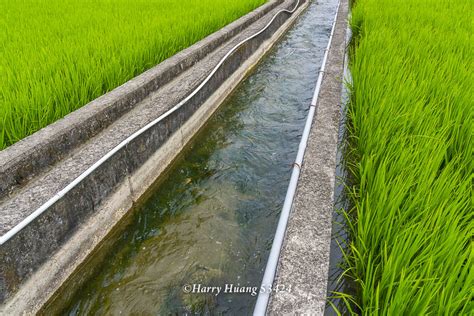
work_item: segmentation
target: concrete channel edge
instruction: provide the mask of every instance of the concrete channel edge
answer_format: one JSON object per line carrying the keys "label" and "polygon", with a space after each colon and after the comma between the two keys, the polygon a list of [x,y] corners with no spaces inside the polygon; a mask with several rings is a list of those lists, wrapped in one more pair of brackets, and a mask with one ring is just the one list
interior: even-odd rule
{"label": "concrete channel edge", "polygon": [[348,0],[340,0],[340,4],[333,37],[323,78],[307,146],[283,244],[278,263],[275,280],[272,288],[283,290],[272,292],[267,312],[270,315],[324,315],[327,298],[328,275],[329,271],[332,221],[332,216],[334,209],[334,196],[336,176],[336,158],[341,109],[346,49],[347,49],[346,37],[348,14]]}

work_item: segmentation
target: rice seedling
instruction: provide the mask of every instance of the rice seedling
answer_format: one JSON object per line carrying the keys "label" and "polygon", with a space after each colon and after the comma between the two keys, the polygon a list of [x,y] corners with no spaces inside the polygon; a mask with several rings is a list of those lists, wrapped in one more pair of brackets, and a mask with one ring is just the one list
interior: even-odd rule
{"label": "rice seedling", "polygon": [[463,0],[396,0],[357,0],[353,7],[351,25],[354,34],[350,66],[352,74],[351,99],[348,108],[348,164],[352,175],[348,192],[354,206],[346,211],[350,236],[349,247],[345,254],[345,276],[358,285],[358,290],[349,299],[345,293],[340,294],[364,315],[465,315],[474,313],[474,249],[473,245],[474,219],[472,194],[473,172],[473,136],[472,115],[474,95],[472,28],[472,2]]}
{"label": "rice seedling", "polygon": [[265,0],[107,0],[0,0],[0,150],[44,127],[173,55],[264,3]]}

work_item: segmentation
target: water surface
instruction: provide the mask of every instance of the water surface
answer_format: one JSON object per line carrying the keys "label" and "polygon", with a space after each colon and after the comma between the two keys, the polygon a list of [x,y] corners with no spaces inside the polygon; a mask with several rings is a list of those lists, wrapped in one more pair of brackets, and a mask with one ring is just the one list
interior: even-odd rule
{"label": "water surface", "polygon": [[276,47],[223,105],[194,140],[147,201],[136,211],[132,222],[120,236],[107,259],[99,268],[99,274],[78,290],[65,313],[71,315],[132,315],[181,314],[191,312],[219,314],[250,314],[257,298],[251,293],[224,293],[213,295],[184,293],[183,286],[197,284],[204,286],[238,286],[259,287],[290,177],[292,163],[295,157],[337,4],[335,0],[327,0],[313,3]]}

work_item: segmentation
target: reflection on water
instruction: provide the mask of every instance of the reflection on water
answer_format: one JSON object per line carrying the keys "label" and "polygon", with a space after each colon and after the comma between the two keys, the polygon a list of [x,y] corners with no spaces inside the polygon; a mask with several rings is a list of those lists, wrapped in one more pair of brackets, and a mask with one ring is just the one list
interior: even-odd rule
{"label": "reflection on water", "polygon": [[100,268],[97,276],[78,291],[66,311],[68,315],[131,315],[181,314],[185,312],[247,314],[251,312],[256,299],[251,293],[187,294],[182,290],[184,285],[223,286],[227,284],[259,287],[283,201],[311,97],[326,44],[336,4],[336,0],[327,0],[313,4],[276,48],[213,117],[151,196],[137,212],[131,224],[127,227]]}

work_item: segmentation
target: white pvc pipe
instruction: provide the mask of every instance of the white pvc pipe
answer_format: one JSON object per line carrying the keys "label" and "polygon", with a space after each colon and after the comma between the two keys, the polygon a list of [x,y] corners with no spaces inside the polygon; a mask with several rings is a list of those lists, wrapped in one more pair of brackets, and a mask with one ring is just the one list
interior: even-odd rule
{"label": "white pvc pipe", "polygon": [[179,103],[139,130],[131,135],[111,150],[99,160],[96,162],[64,188],[24,219],[18,224],[2,236],[0,238],[0,246],[5,243],[21,230],[43,213],[66,194],[116,153],[137,137],[170,115],[181,107],[201,90],[205,84],[209,81],[229,56],[230,56],[245,43],[263,33],[273,22],[278,15],[282,13],[286,13],[293,14],[299,6],[300,0],[297,0],[296,4],[292,10],[279,10],[265,26],[261,30],[238,43],[224,56],[211,72],[198,87]]}
{"label": "white pvc pipe", "polygon": [[269,300],[273,287],[274,279],[282,246],[296,191],[301,168],[315,112],[327,59],[333,36],[340,4],[340,1],[337,6],[332,28],[319,73],[313,97],[298,150],[297,156],[293,168],[288,188],[275,235],[267,263],[254,311],[253,315],[258,316],[265,315],[268,305]]}

